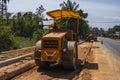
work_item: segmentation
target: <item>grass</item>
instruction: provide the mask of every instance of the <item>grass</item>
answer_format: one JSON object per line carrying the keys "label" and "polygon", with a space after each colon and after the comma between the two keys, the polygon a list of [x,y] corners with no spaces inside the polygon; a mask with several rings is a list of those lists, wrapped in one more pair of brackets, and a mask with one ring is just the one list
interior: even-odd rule
{"label": "grass", "polygon": [[36,40],[32,39],[30,40],[29,38],[21,37],[15,37],[15,41],[18,48],[22,48],[27,47],[35,46]]}

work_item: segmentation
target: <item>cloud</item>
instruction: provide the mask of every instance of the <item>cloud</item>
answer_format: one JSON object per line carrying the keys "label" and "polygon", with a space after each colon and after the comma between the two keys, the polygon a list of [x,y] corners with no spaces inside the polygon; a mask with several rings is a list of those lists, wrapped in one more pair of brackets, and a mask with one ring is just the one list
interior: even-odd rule
{"label": "cloud", "polygon": [[120,5],[114,5],[107,3],[97,1],[93,2],[95,1],[81,0],[77,0],[80,5],[80,8],[84,10],[86,12],[88,12],[88,18],[87,18],[89,22],[89,25],[92,27],[96,27],[100,28],[101,27],[105,29],[106,30],[109,28],[114,26],[115,25],[119,25],[120,23],[119,24],[120,18],[120,8],[119,10],[120,6]]}
{"label": "cloud", "polygon": [[79,5],[80,3],[80,8],[86,11],[88,11],[88,13],[92,13],[93,14],[94,12],[94,15],[105,15],[107,12],[107,14],[111,14],[120,12],[119,6],[120,8],[120,6],[116,5],[114,5],[102,3],[95,2],[91,1],[92,2],[84,1],[78,1]]}
{"label": "cloud", "polygon": [[[79,4],[79,8],[83,10],[88,13],[88,18],[86,18],[90,21],[88,22],[109,22],[116,21],[120,20],[120,5],[115,5],[115,4],[119,4],[120,0],[71,0],[73,3],[74,1],[78,3],[76,4]],[[48,11],[56,9],[60,9],[60,8],[59,4],[63,2],[64,1],[66,2],[67,0],[21,0],[23,1],[19,0],[11,0],[9,4],[8,5],[8,12],[15,12],[15,13],[20,11],[25,12],[30,11],[34,12],[36,11],[36,7],[37,9],[42,3],[43,7],[47,10],[45,11]],[[91,26],[95,26],[96,28],[96,26],[101,27],[107,27],[107,28],[112,26],[116,24],[117,23],[112,24],[114,23],[103,23],[105,24],[101,23],[90,23]],[[114,2],[114,5],[113,3]]]}
{"label": "cloud", "polygon": [[120,20],[120,16],[104,16],[105,19],[109,19]]}
{"label": "cloud", "polygon": [[43,5],[43,6],[46,10],[47,11],[55,9],[59,9],[60,8],[59,4],[63,2],[65,0],[22,0],[24,1],[18,0],[11,0],[9,4],[8,5],[8,11],[11,12],[19,12],[20,11],[25,12],[30,11],[35,12],[36,8],[37,8],[41,5]]}

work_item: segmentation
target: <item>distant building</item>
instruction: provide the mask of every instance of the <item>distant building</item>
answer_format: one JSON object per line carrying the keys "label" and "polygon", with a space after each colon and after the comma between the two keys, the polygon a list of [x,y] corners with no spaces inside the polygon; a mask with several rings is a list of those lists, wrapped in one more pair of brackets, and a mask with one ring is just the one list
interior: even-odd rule
{"label": "distant building", "polygon": [[114,35],[115,38],[120,39],[120,32],[116,31]]}
{"label": "distant building", "polygon": [[48,20],[44,20],[40,22],[39,23],[40,27],[43,29],[51,29],[50,26],[52,26],[54,22],[54,20],[52,19]]}

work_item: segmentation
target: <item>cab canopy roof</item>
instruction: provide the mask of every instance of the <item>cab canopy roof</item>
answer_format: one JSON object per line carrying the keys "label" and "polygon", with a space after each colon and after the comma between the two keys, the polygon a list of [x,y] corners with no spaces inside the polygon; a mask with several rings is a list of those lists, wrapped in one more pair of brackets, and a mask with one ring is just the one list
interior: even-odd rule
{"label": "cab canopy roof", "polygon": [[58,18],[63,18],[67,17],[70,18],[74,18],[79,19],[80,17],[80,16],[77,12],[70,10],[55,10],[47,12],[47,16],[48,15],[53,18],[57,19]]}

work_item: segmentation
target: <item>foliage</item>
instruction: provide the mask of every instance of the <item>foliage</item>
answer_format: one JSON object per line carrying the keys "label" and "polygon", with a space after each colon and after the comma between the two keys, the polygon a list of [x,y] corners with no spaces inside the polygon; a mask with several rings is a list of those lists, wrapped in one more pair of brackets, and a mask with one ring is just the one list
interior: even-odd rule
{"label": "foliage", "polygon": [[14,40],[14,35],[12,33],[10,26],[0,26],[0,31],[1,29],[0,34],[0,51],[5,50],[13,49],[17,47],[16,46]]}
{"label": "foliage", "polygon": [[119,32],[120,35],[120,25],[116,25],[114,26],[112,27],[114,28],[109,28],[106,34],[107,37],[114,37],[115,33],[118,32]]}
{"label": "foliage", "polygon": [[91,27],[90,33],[92,33],[96,36],[105,36],[105,30],[103,28],[93,27],[92,29]]}
{"label": "foliage", "polygon": [[47,29],[38,29],[38,30],[34,32],[33,37],[34,40],[39,40],[50,31]]}
{"label": "foliage", "polygon": [[120,25],[115,25],[113,28],[114,32],[118,31],[119,33],[120,29]]}
{"label": "foliage", "polygon": [[12,25],[12,29],[15,33],[17,36],[28,37],[31,39],[34,32],[38,27],[39,25],[39,17],[31,12],[27,12],[24,14],[23,14],[19,12],[19,13],[16,14],[18,15],[13,17]]}
{"label": "foliage", "polygon": [[[86,13],[81,9],[78,10],[79,6],[80,5],[75,2],[73,2],[69,0],[67,0],[67,2],[62,1],[64,2],[60,4],[61,9],[73,10],[78,12],[81,18],[79,21],[80,21],[79,24],[80,22],[79,27],[79,35],[81,38],[85,38],[89,31],[90,31],[88,23],[88,21],[84,20],[87,18],[88,14],[89,13]],[[71,29],[75,31],[76,31],[76,27],[74,26],[77,26],[77,22],[76,24],[77,20],[76,19],[66,18],[58,20],[58,22],[61,26],[62,29]]]}
{"label": "foliage", "polygon": [[[0,0],[0,16],[2,16],[2,22],[1,20],[2,24],[5,18],[8,18],[7,17],[7,9],[8,11],[7,6],[7,2],[8,4],[10,0]],[[6,19],[6,23],[7,21],[7,19]]]}
{"label": "foliage", "polygon": [[81,18],[79,21],[79,34],[81,38],[82,39],[86,39],[87,35],[90,31],[90,27],[89,27],[88,22],[89,21],[85,20],[88,16],[88,13],[86,13],[81,9],[79,10],[78,11],[78,12]]}
{"label": "foliage", "polygon": [[[43,14],[42,14],[45,9],[44,10],[43,6],[40,6],[37,10],[36,12],[38,12],[38,13],[26,12],[25,13],[19,12],[16,14],[11,16],[11,13],[6,13],[6,17],[4,20],[3,15],[0,15],[0,51],[12,49],[26,47],[35,45],[36,39],[37,39],[39,38],[35,38],[39,35],[34,33],[38,33],[37,32],[39,33],[40,37],[40,39],[45,32],[46,34],[46,30],[38,31],[39,27],[40,27],[39,24],[39,22],[43,19],[41,19]],[[40,15],[39,13],[40,12]]]}
{"label": "foliage", "polygon": [[100,32],[99,36],[105,36],[105,30],[102,28],[100,28]]}
{"label": "foliage", "polygon": [[43,12],[45,11],[45,7],[44,9],[43,5],[39,6],[36,10],[36,13],[38,16],[43,18]]}
{"label": "foliage", "polygon": [[0,0],[1,1],[6,4],[7,4],[7,2],[11,1],[9,0]]}
{"label": "foliage", "polygon": [[86,39],[87,37],[87,35],[90,31],[89,26],[87,22],[87,21],[80,19],[80,23],[79,26],[80,24],[79,30],[79,34],[81,39]]}
{"label": "foliage", "polygon": [[17,37],[17,36],[14,38],[17,48],[21,48],[26,47],[34,46],[36,42],[36,40],[32,39],[30,40],[29,38],[21,37]]}
{"label": "foliage", "polygon": [[80,5],[75,2],[73,2],[69,0],[67,0],[67,2],[62,1],[64,2],[60,4],[60,7],[63,9],[72,10],[76,11],[78,8],[79,6]]}
{"label": "foliage", "polygon": [[[72,26],[78,25],[76,24],[76,20],[75,19],[67,18],[62,18],[64,19],[60,19],[58,22],[61,26],[61,28],[66,29],[74,29],[74,30],[76,29]],[[62,1],[64,2],[60,4],[61,9],[72,10],[77,11],[77,10],[79,6],[80,5],[75,2],[73,2],[69,0],[67,0],[67,2]]]}
{"label": "foliage", "polygon": [[95,26],[92,30],[92,32],[98,36],[100,35],[100,30],[96,27]]}
{"label": "foliage", "polygon": [[77,11],[79,14],[81,19],[86,19],[88,17],[88,13],[86,13],[81,9]]}

